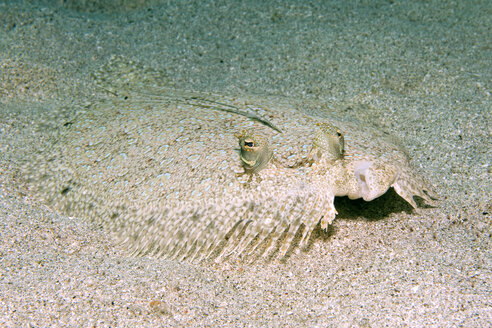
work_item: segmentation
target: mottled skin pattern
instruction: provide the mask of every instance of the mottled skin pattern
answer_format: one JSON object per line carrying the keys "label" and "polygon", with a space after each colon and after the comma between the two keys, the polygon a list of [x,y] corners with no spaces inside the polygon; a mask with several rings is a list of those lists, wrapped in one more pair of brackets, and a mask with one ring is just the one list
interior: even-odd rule
{"label": "mottled skin pattern", "polygon": [[[107,97],[95,100],[84,110],[78,111],[70,122],[62,127],[57,142],[48,144],[35,158],[29,158],[26,173],[29,188],[47,203],[72,216],[90,219],[117,234],[121,241],[134,253],[193,260],[205,258],[256,254],[284,256],[290,247],[306,245],[314,228],[320,223],[324,230],[335,219],[334,196],[345,196],[369,201],[383,194],[392,186],[403,199],[415,207],[414,195],[431,202],[426,184],[411,168],[404,153],[383,134],[353,123],[324,119],[307,115],[284,103],[262,101],[260,106],[253,106],[251,100],[176,90],[152,82],[163,78],[156,73],[137,68],[134,64],[116,59],[96,74],[96,81],[109,93]],[[298,245],[293,244],[295,235],[300,236]]]}

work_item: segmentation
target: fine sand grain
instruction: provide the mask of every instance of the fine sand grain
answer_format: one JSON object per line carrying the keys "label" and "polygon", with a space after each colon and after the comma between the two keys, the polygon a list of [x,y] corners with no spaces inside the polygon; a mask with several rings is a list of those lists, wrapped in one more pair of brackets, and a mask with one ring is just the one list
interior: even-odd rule
{"label": "fine sand grain", "polygon": [[[492,320],[492,258],[491,254],[492,202],[492,46],[492,6],[490,1],[334,1],[304,2],[158,1],[123,0],[106,5],[107,1],[72,0],[55,2],[0,1],[0,327],[36,326],[105,327],[169,326],[204,327],[489,327]],[[303,110],[328,116],[333,113],[355,119],[395,135],[404,145],[418,170],[432,182],[440,198],[437,207],[413,210],[392,191],[372,202],[337,199],[338,216],[329,234],[318,231],[309,249],[294,255],[283,262],[223,263],[206,266],[145,257],[129,257],[101,228],[78,218],[61,215],[26,194],[18,177],[19,158],[41,142],[31,139],[38,115],[79,103],[96,92],[90,75],[112,55],[124,56],[166,73],[177,87],[219,93],[287,96]]]}

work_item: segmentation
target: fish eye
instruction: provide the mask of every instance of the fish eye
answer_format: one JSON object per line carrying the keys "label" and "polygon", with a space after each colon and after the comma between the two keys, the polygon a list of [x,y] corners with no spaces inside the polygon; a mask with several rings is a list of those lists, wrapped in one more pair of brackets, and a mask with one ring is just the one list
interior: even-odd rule
{"label": "fish eye", "polygon": [[272,157],[272,153],[269,149],[268,145],[268,141],[264,136],[253,135],[246,131],[244,131],[240,134],[235,136],[239,138],[240,152],[240,157],[244,168],[246,172],[251,173],[256,173],[263,169],[268,163]]}

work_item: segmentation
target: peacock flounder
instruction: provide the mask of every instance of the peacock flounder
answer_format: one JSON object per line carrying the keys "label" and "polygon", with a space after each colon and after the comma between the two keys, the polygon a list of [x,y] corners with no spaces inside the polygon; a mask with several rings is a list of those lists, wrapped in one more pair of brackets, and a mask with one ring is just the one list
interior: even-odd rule
{"label": "peacock flounder", "polygon": [[422,178],[412,170],[404,152],[381,133],[353,123],[308,115],[287,105],[273,102],[255,106],[245,98],[235,98],[178,90],[160,84],[161,75],[115,57],[112,62],[95,75],[97,83],[110,95],[95,100],[83,110],[77,110],[70,122],[61,126],[57,136],[34,158],[30,159],[26,174],[30,189],[50,205],[70,215],[90,219],[117,235],[133,253],[193,260],[252,254],[283,257],[291,247],[301,248],[306,245],[314,228],[320,223],[325,230],[335,218],[334,196],[342,196],[369,201],[382,195],[391,187],[406,201],[415,207],[414,195],[432,203],[430,192]]}

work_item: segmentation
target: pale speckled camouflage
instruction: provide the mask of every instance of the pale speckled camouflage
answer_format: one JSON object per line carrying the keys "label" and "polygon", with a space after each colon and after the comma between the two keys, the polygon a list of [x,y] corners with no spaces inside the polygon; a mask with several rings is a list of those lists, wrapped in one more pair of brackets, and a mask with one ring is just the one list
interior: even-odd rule
{"label": "pale speckled camouflage", "polygon": [[[220,256],[256,254],[284,256],[291,247],[301,248],[306,245],[314,228],[320,223],[324,230],[335,219],[334,196],[344,196],[369,201],[383,194],[391,187],[415,208],[414,195],[432,202],[428,187],[421,177],[411,169],[404,152],[382,133],[351,122],[321,118],[305,114],[284,101],[259,101],[260,105],[255,105],[255,99],[245,97],[237,98],[179,90],[161,84],[163,77],[157,72],[140,68],[132,63],[115,58],[95,75],[98,85],[108,91],[108,97],[95,99],[83,110],[77,111],[70,123],[62,127],[55,142],[49,144],[25,167],[29,188],[47,203],[72,216],[90,219],[117,235],[133,253],[193,260]],[[259,160],[250,153],[241,154],[245,147],[258,152]],[[244,162],[252,159],[252,163],[262,164],[250,170]],[[300,239],[297,245],[292,244],[295,236]],[[254,147],[260,138],[262,147]]]}

